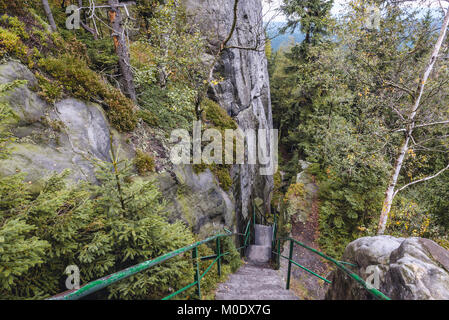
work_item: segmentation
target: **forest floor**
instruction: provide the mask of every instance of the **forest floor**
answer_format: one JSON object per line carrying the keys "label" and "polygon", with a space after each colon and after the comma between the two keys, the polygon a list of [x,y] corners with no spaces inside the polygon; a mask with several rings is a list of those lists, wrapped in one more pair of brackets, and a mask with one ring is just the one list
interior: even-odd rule
{"label": "forest floor", "polygon": [[[314,180],[308,187],[311,197],[311,210],[305,223],[292,219],[292,226],[291,237],[315,249],[319,250],[318,242],[319,234],[319,209],[318,188]],[[323,300],[328,286],[324,281],[292,264],[292,270],[291,289],[303,300]],[[292,260],[312,271],[326,278],[327,278],[330,272],[330,267],[326,261],[316,254],[298,245],[295,245]],[[285,280],[287,274],[288,262],[286,259],[281,259],[281,267],[280,271]],[[284,245],[283,255],[288,256],[290,243],[286,242]]]}

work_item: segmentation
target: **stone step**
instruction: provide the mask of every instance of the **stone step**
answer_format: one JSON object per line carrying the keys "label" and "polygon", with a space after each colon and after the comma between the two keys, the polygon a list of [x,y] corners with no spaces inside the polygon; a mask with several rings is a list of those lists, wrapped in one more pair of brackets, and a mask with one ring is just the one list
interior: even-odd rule
{"label": "stone step", "polygon": [[[246,292],[244,293],[252,292],[252,289],[246,289],[248,288],[255,287],[255,285],[254,281],[244,281],[234,282],[231,278],[230,281],[219,290],[217,291]],[[286,289],[281,286],[281,285],[277,278],[276,280],[272,280],[272,282],[266,282],[258,281],[257,286],[257,288],[260,288],[259,292],[266,291],[270,291],[274,292],[276,291]]]}
{"label": "stone step", "polygon": [[272,242],[273,230],[271,226],[267,226],[261,225],[256,224],[254,227],[255,227],[255,243],[256,245],[267,246],[271,246]]}
{"label": "stone step", "polygon": [[247,250],[247,254],[246,255],[248,260],[253,263],[259,264],[263,264],[269,262],[271,258],[271,246],[257,245],[250,245]]}
{"label": "stone step", "polygon": [[271,275],[272,274],[276,274],[276,271],[272,269],[264,268],[257,268],[255,265],[254,267],[241,269],[232,275],[238,275],[240,274],[248,276],[254,275],[257,276],[261,274]]}
{"label": "stone step", "polygon": [[259,293],[249,294],[239,294],[217,293],[215,299],[218,300],[299,300],[298,297],[297,297],[290,293],[288,294],[277,294],[270,292],[269,293],[263,294]]}
{"label": "stone step", "polygon": [[248,263],[243,266],[235,273],[230,275],[228,279],[225,283],[220,284],[216,292],[215,299],[218,300],[299,300],[292,292],[285,289],[285,281],[283,281],[277,271],[260,265]]}

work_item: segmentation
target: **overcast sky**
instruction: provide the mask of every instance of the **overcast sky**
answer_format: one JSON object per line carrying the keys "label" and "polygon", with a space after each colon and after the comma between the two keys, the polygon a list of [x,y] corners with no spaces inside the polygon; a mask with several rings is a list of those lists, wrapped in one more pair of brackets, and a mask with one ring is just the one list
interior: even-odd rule
{"label": "overcast sky", "polygon": [[[272,17],[271,21],[285,21],[285,17],[279,13],[277,9],[278,9],[283,0],[262,0],[264,9],[264,20],[267,21]],[[336,14],[342,9],[344,4],[351,0],[334,0],[334,5],[332,10],[332,14]],[[430,3],[431,7],[438,8],[439,6],[438,1],[434,0],[427,0],[428,4],[426,6]],[[423,5],[417,3],[421,1],[416,1],[417,5]],[[447,4],[443,6],[447,7]]]}
{"label": "overcast sky", "polygon": [[[279,8],[279,7],[283,0],[262,0],[264,9],[264,14],[265,20],[270,20],[270,17],[276,16],[271,20],[278,21],[285,21],[285,17],[279,14],[276,9]],[[342,7],[342,4],[348,1],[349,0],[334,0],[334,5],[332,11],[333,14],[337,13]]]}

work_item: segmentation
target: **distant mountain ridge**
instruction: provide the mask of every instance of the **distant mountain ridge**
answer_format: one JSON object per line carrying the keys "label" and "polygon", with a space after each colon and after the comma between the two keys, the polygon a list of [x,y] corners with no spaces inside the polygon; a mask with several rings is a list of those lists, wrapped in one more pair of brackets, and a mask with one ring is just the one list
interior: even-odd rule
{"label": "distant mountain ridge", "polygon": [[290,31],[288,31],[284,34],[280,34],[280,29],[285,26],[286,22],[281,22],[275,21],[277,22],[270,22],[267,28],[267,32],[268,36],[271,40],[272,51],[277,51],[283,46],[287,46],[290,42],[299,43],[305,39],[305,35],[299,30],[299,26],[293,33]]}

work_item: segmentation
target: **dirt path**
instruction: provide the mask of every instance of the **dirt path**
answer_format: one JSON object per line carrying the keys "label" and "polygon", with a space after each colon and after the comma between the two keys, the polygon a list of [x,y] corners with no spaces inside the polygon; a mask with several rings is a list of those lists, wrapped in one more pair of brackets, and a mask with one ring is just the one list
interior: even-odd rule
{"label": "dirt path", "polygon": [[[319,232],[319,209],[318,188],[314,181],[308,186],[312,201],[311,209],[306,223],[293,220],[291,237],[315,249],[319,250],[318,242]],[[292,265],[292,274],[291,287],[301,299],[308,300],[323,300],[328,286],[324,281],[307,272],[296,266]],[[295,244],[293,254],[293,261],[326,278],[329,272],[329,267],[324,259],[310,251]],[[288,262],[286,259],[281,259],[281,267],[280,271],[285,280],[287,274]],[[283,255],[288,256],[289,248],[290,243],[285,243],[284,248]]]}

